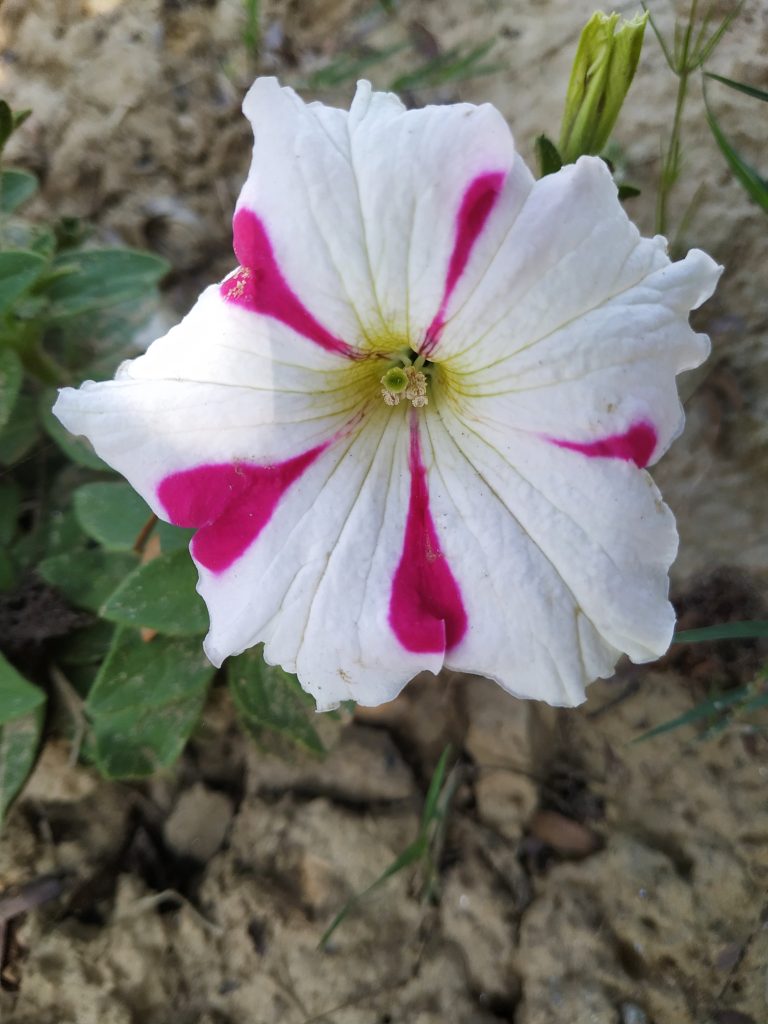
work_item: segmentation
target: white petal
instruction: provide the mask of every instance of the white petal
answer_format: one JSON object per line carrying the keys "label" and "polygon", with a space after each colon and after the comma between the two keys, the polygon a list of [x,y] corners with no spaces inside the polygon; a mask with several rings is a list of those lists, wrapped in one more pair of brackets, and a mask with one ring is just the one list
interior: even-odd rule
{"label": "white petal", "polygon": [[610,674],[621,651],[636,661],[651,660],[665,651],[671,638],[674,616],[667,599],[667,571],[677,549],[674,521],[647,473],[617,460],[585,460],[585,466],[575,464],[571,453],[521,435],[458,419],[447,406],[426,419],[434,459],[430,480],[430,500],[436,522],[442,524],[441,543],[461,589],[470,626],[463,640],[445,659],[449,667],[493,678],[514,694],[569,706],[580,702],[589,681]]}
{"label": "white petal", "polygon": [[683,413],[677,394],[675,375],[702,363],[710,350],[707,336],[693,333],[688,323],[688,312],[712,293],[721,270],[706,254],[694,250],[682,261],[655,270],[637,284],[552,333],[489,364],[459,374],[461,409],[476,419],[576,446],[600,442],[645,425],[653,435],[647,456],[642,452],[637,464],[644,465],[657,460],[683,428]]}
{"label": "white petal", "polygon": [[391,414],[383,408],[344,442],[323,454],[286,494],[276,514],[244,556],[225,573],[213,573],[200,566],[200,589],[212,618],[205,651],[215,664],[263,639],[266,659],[298,674],[303,687],[315,697],[320,710],[335,706],[340,700],[353,699],[367,706],[393,699],[412,676],[423,669],[439,671],[443,655],[410,653],[394,638],[389,623],[392,578],[402,549],[409,489],[407,416],[402,408]]}
{"label": "white petal", "polygon": [[360,411],[360,393],[344,384],[347,361],[323,350],[272,319],[262,317],[223,300],[217,286],[206,289],[189,315],[138,359],[122,364],[115,380],[101,383],[87,382],[79,389],[63,388],[53,411],[72,433],[88,436],[98,455],[125,476],[159,516],[169,518],[156,490],[166,476],[201,465],[250,461],[265,464],[289,459],[331,440]]}
{"label": "white petal", "polygon": [[[439,310],[457,234],[457,218],[468,189],[481,177],[499,175],[506,183],[500,196],[490,197],[493,213],[467,252],[460,283],[471,288],[499,244],[501,225],[506,229],[531,188],[532,178],[516,154],[506,122],[493,107],[462,104],[407,111],[394,95],[372,92],[368,83],[361,82],[349,113],[317,104],[305,105],[291,89],[280,88],[274,79],[258,79],[246,97],[243,109],[254,125],[255,141],[252,167],[237,208],[253,212],[264,226],[278,266],[290,286],[325,327],[351,345],[360,341],[364,331],[374,340],[378,333],[407,335],[416,345]],[[236,226],[236,244],[241,262],[247,263],[247,239],[239,246]]]}
{"label": "white petal", "polygon": [[482,366],[530,345],[614,297],[668,263],[664,238],[642,239],[616,197],[616,187],[605,164],[599,158],[583,157],[576,163],[536,182],[479,286],[467,294],[459,287],[448,311],[448,320],[439,347],[440,360],[460,353],[459,365]]}

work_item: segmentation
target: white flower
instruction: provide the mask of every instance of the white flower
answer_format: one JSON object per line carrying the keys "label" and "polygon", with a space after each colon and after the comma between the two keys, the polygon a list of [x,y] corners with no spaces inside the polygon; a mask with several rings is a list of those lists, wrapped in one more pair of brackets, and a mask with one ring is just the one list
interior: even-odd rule
{"label": "white flower", "polygon": [[62,390],[54,412],[72,432],[87,436],[100,456],[126,476],[161,518],[198,529],[191,546],[211,620],[205,650],[214,664],[263,640],[266,659],[294,673],[323,709],[350,698],[368,706],[390,700],[416,672],[447,667],[493,678],[512,693],[567,706],[581,702],[587,682],[610,674],[621,652],[642,663],[666,650],[674,627],[666,574],[678,546],[674,521],[644,467],[660,457],[683,426],[674,375],[705,360],[709,340],[688,328],[687,314],[712,294],[721,269],[702,251],[671,264],[662,238],[643,239],[625,215],[604,162],[589,157],[535,183],[519,156],[504,120],[493,107],[463,104],[406,111],[398,99],[360,84],[349,112],[302,102],[294,92],[262,78],[249,91],[243,108],[256,129],[253,164],[235,210],[234,246],[240,265],[221,285],[208,287],[186,319],[109,381]]}

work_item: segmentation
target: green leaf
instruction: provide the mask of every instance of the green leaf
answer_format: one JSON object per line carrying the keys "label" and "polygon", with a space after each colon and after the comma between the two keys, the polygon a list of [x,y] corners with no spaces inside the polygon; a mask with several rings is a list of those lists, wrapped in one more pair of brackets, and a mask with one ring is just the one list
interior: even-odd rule
{"label": "green leaf", "polygon": [[48,389],[40,394],[38,408],[41,422],[46,432],[56,444],[73,462],[90,469],[111,473],[111,468],[99,458],[85,439],[71,434],[53,414],[52,407],[56,399],[56,389]]}
{"label": "green leaf", "polygon": [[539,167],[539,176],[542,178],[561,169],[562,165],[562,160],[556,146],[546,135],[542,134],[535,139],[535,146]]}
{"label": "green leaf", "polygon": [[8,808],[23,786],[34,764],[40,741],[43,721],[42,706],[26,716],[7,723],[0,728],[0,822],[4,820]]}
{"label": "green leaf", "polygon": [[309,719],[313,712],[313,701],[302,690],[296,677],[275,666],[265,664],[260,647],[248,651],[229,661],[227,666],[228,680],[234,704],[245,727],[257,737],[264,730],[275,732],[316,753],[324,753],[324,746]]}
{"label": "green leaf", "polygon": [[74,494],[73,498],[75,514],[84,532],[108,550],[117,551],[130,551],[152,514],[151,510],[129,484],[121,482],[96,482],[83,485]]}
{"label": "green leaf", "polygon": [[673,638],[674,643],[708,642],[721,640],[750,639],[768,637],[768,621],[760,620],[750,620],[752,621],[733,622],[695,629],[676,632]]}
{"label": "green leaf", "polygon": [[30,396],[22,394],[16,400],[13,411],[13,416],[0,433],[0,464],[7,466],[14,465],[24,457],[36,442],[39,436],[39,422],[35,400]]}
{"label": "green leaf", "polygon": [[[45,225],[30,222],[14,216],[8,216],[2,224],[2,232],[3,248],[30,251],[49,260],[53,256],[55,249],[55,238],[51,229]],[[27,309],[31,305],[35,312],[44,310],[45,302],[41,297],[31,294],[23,297],[18,304],[15,311],[21,316],[28,317]]]}
{"label": "green leaf", "polygon": [[97,612],[108,598],[137,565],[137,557],[128,553],[113,553],[94,548],[75,551],[46,558],[38,565],[38,571],[46,581],[57,588],[73,605]]}
{"label": "green leaf", "polygon": [[63,272],[46,286],[45,293],[52,303],[50,313],[54,319],[65,318],[110,307],[125,301],[138,298],[153,290],[169,269],[169,265],[158,257],[148,253],[124,249],[89,250],[63,253],[54,260],[53,270]]}
{"label": "green leaf", "polygon": [[62,639],[56,646],[55,660],[66,667],[89,665],[103,662],[113,643],[117,627],[113,624],[102,620],[98,620],[92,624],[72,632]]}
{"label": "green leaf", "polygon": [[768,91],[760,89],[746,83],[742,83],[711,72],[706,72],[706,77],[715,80],[747,95],[763,101],[768,102]]}
{"label": "green leaf", "polygon": [[763,210],[768,211],[768,180],[763,177],[741,157],[724,134],[705,96],[706,114],[709,125],[716,142],[736,178],[742,185],[749,195]]}
{"label": "green leaf", "polygon": [[18,299],[33,285],[49,262],[36,252],[21,250],[0,251],[0,315],[7,313]]}
{"label": "green leaf", "polygon": [[100,770],[107,778],[125,778],[146,776],[173,763],[181,752],[199,717],[205,702],[208,686],[216,671],[205,658],[198,641],[158,637],[146,644],[135,631],[119,630],[110,652],[96,678],[85,707],[93,726],[95,759]]}
{"label": "green leaf", "polygon": [[628,199],[637,197],[641,194],[641,190],[633,185],[623,184],[618,187],[618,198],[622,203]]}
{"label": "green leaf", "polygon": [[0,350],[0,430],[8,423],[20,390],[23,378],[23,368],[21,362],[15,352],[11,349]]}
{"label": "green leaf", "polygon": [[26,715],[43,704],[45,700],[44,692],[31,684],[0,654],[0,726]]}
{"label": "green leaf", "polygon": [[204,603],[196,591],[197,571],[189,555],[183,551],[177,551],[166,555],[162,555],[135,569],[122,583],[101,608],[101,617],[119,624],[137,627],[147,627],[170,636],[199,636],[207,630],[208,618]]}
{"label": "green leaf", "polygon": [[34,174],[19,170],[10,169],[0,172],[0,212],[9,213],[13,211],[33,195],[38,190],[38,181]]}
{"label": "green leaf", "polygon": [[21,492],[15,481],[3,478],[0,482],[0,546],[6,546],[11,543],[16,533],[21,499]]}
{"label": "green leaf", "polygon": [[13,115],[9,106],[4,100],[0,100],[0,153],[15,128]]}

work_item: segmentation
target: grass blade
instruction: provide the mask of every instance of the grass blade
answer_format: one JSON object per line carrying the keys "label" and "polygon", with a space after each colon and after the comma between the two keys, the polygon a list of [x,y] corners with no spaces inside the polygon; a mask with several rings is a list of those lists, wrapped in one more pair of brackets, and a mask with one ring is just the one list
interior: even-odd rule
{"label": "grass blade", "polygon": [[711,72],[705,72],[706,77],[715,80],[747,95],[760,100],[768,102],[768,91],[759,89],[746,83],[742,83]]}
{"label": "grass blade", "polygon": [[734,175],[750,196],[764,211],[768,212],[768,181],[764,178],[741,157],[724,134],[705,97],[706,113],[708,122],[713,135],[722,153],[730,167]]}
{"label": "grass blade", "polygon": [[700,721],[720,713],[733,707],[750,694],[750,687],[744,687],[702,702],[683,714],[648,730],[632,740],[633,744],[640,743],[689,724]]}
{"label": "grass blade", "polygon": [[750,639],[768,637],[768,621],[762,620],[749,620],[751,621],[734,622],[678,632],[673,636],[673,643],[685,643],[708,642],[721,640]]}

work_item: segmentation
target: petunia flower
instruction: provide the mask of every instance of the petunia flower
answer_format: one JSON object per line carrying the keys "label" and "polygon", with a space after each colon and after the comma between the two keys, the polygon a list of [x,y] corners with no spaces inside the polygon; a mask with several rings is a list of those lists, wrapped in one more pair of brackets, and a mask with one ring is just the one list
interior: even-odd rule
{"label": "petunia flower", "polygon": [[124,475],[162,519],[197,530],[190,547],[211,621],[204,648],[214,665],[262,641],[266,660],[295,673],[323,710],[349,698],[369,706],[392,699],[415,673],[447,667],[492,678],[513,694],[567,706],[581,702],[588,682],[611,674],[622,651],[642,663],[665,652],[674,629],[666,574],[678,548],[674,520],[645,468],[662,456],[683,425],[674,376],[706,359],[709,339],[690,330],[687,314],[712,294],[721,269],[701,250],[671,264],[663,238],[643,239],[625,215],[604,162],[588,157],[536,182],[516,152],[507,124],[493,106],[460,104],[407,111],[397,98],[360,83],[349,112],[303,101],[272,78],[255,82],[243,106],[256,131],[253,162],[234,214],[234,247],[239,265],[222,283],[206,289],[188,316],[140,357],[121,365],[114,380],[61,391],[54,412],[70,431],[87,436],[100,456]]}

